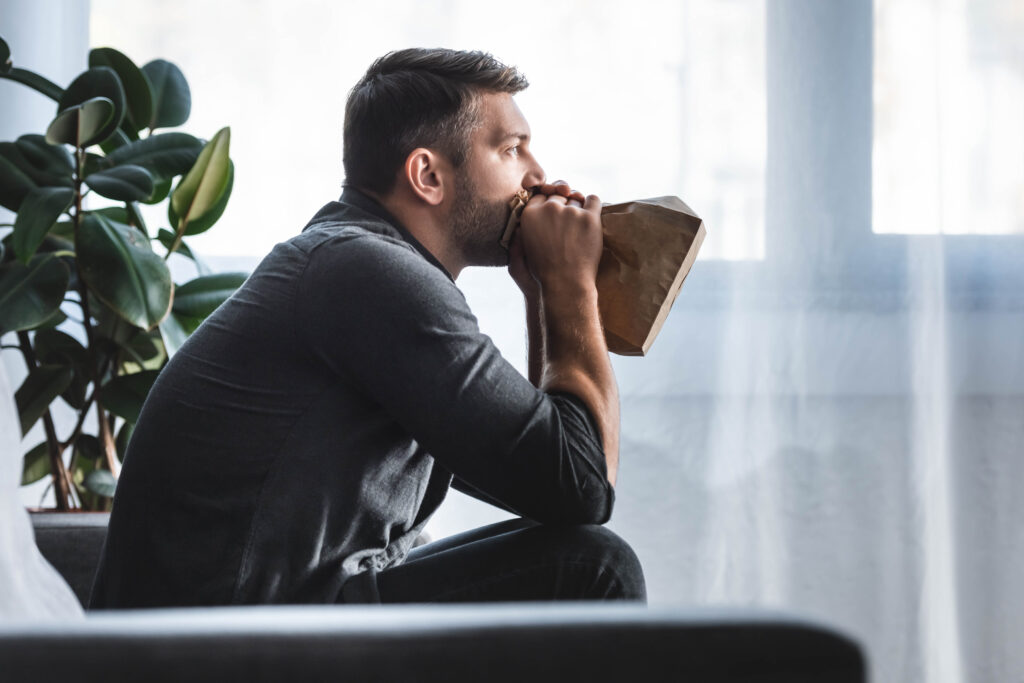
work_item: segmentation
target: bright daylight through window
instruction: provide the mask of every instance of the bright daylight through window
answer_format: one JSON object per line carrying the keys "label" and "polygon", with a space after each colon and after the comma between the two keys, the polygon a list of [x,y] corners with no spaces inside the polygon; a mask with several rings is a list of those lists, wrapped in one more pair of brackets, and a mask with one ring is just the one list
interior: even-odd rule
{"label": "bright daylight through window", "polygon": [[427,3],[404,0],[364,3],[311,0],[299,3],[259,0],[227,0],[215,3],[181,0],[172,12],[154,10],[157,5],[126,0],[92,0],[91,44],[116,46],[139,64],[159,56],[177,63],[188,76],[196,105],[188,128],[211,136],[224,121],[230,124],[237,178],[222,229],[194,240],[198,252],[209,256],[260,255],[298,230],[323,202],[338,195],[341,178],[341,130],[344,96],[374,58],[396,48],[419,45],[485,50],[519,67],[533,83],[518,99],[534,131],[533,149],[552,178],[564,178],[609,202],[677,194],[703,217],[709,229],[701,259],[760,259],[764,257],[765,81],[765,12],[763,0],[672,0],[631,2],[627,13],[618,1],[567,1],[545,5],[546,21],[531,23],[529,31],[514,30],[515,20],[499,20],[496,5],[467,0]]}
{"label": "bright daylight through window", "polygon": [[1024,234],[1024,3],[1012,0],[876,0],[874,7],[874,93],[873,224],[875,233],[936,234]]}

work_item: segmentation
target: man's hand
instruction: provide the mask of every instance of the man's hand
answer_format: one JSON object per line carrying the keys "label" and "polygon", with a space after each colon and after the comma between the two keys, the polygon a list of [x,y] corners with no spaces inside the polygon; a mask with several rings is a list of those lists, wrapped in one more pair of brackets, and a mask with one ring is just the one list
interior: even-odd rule
{"label": "man's hand", "polygon": [[[539,284],[528,267],[519,230],[515,230],[509,249],[509,263],[508,270],[510,275],[528,301],[536,302],[540,294]],[[568,205],[583,207],[586,200],[582,193],[572,190],[566,181],[558,180],[553,183],[540,185],[533,188],[535,195],[564,197]]]}
{"label": "man's hand", "polygon": [[523,211],[517,236],[522,247],[522,254],[529,271],[542,287],[579,286],[593,286],[603,247],[600,212],[601,204],[597,196],[584,197],[580,192],[571,190],[567,183],[559,181],[553,184],[541,186]]}
{"label": "man's hand", "polygon": [[533,188],[537,194],[541,194],[547,196],[554,195],[558,195],[574,201],[578,201],[581,207],[585,201],[585,197],[581,192],[571,189],[568,183],[563,180],[558,180],[553,183],[540,185]]}

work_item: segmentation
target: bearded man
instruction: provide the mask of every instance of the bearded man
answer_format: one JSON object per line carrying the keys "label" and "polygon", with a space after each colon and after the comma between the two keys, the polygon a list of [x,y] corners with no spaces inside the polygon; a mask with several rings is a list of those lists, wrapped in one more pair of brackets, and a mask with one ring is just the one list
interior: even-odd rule
{"label": "bearded man", "polygon": [[[512,97],[528,85],[521,73],[480,52],[412,49],[387,54],[374,63],[348,96],[344,132],[345,192],[318,212],[299,235],[275,247],[241,288],[198,329],[168,363],[151,391],[129,444],[91,601],[97,608],[278,603],[483,601],[646,598],[642,570],[630,546],[602,526],[611,516],[618,457],[619,399],[598,315],[595,279],[602,248],[599,199],[547,181],[530,148],[530,129]],[[481,331],[455,281],[465,266],[506,266],[526,301],[530,377],[519,375]],[[517,518],[417,547],[413,544],[451,486],[517,514]],[[526,188],[534,190],[508,251],[500,243],[510,216],[509,199]]]}

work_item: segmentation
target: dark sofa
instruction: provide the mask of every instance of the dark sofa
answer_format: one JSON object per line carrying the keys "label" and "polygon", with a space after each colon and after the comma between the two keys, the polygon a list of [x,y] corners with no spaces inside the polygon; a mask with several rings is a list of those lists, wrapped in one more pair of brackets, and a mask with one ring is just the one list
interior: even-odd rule
{"label": "dark sofa", "polygon": [[[595,603],[450,606],[318,606],[187,609],[91,613],[85,620],[61,624],[0,623],[0,681],[297,681],[630,681],[857,682],[865,680],[865,660],[857,643],[827,627],[790,615],[750,610],[653,608]],[[105,530],[105,515],[35,515],[37,545],[82,599],[86,595]]]}

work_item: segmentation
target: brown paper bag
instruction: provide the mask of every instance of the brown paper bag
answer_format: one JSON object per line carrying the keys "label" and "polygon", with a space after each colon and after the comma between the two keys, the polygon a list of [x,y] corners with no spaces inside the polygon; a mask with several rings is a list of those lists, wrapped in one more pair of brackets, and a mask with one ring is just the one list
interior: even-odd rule
{"label": "brown paper bag", "polygon": [[597,276],[598,304],[609,350],[620,355],[645,355],[664,323],[702,244],[705,234],[704,222],[678,197],[667,196],[602,206],[604,249]]}

